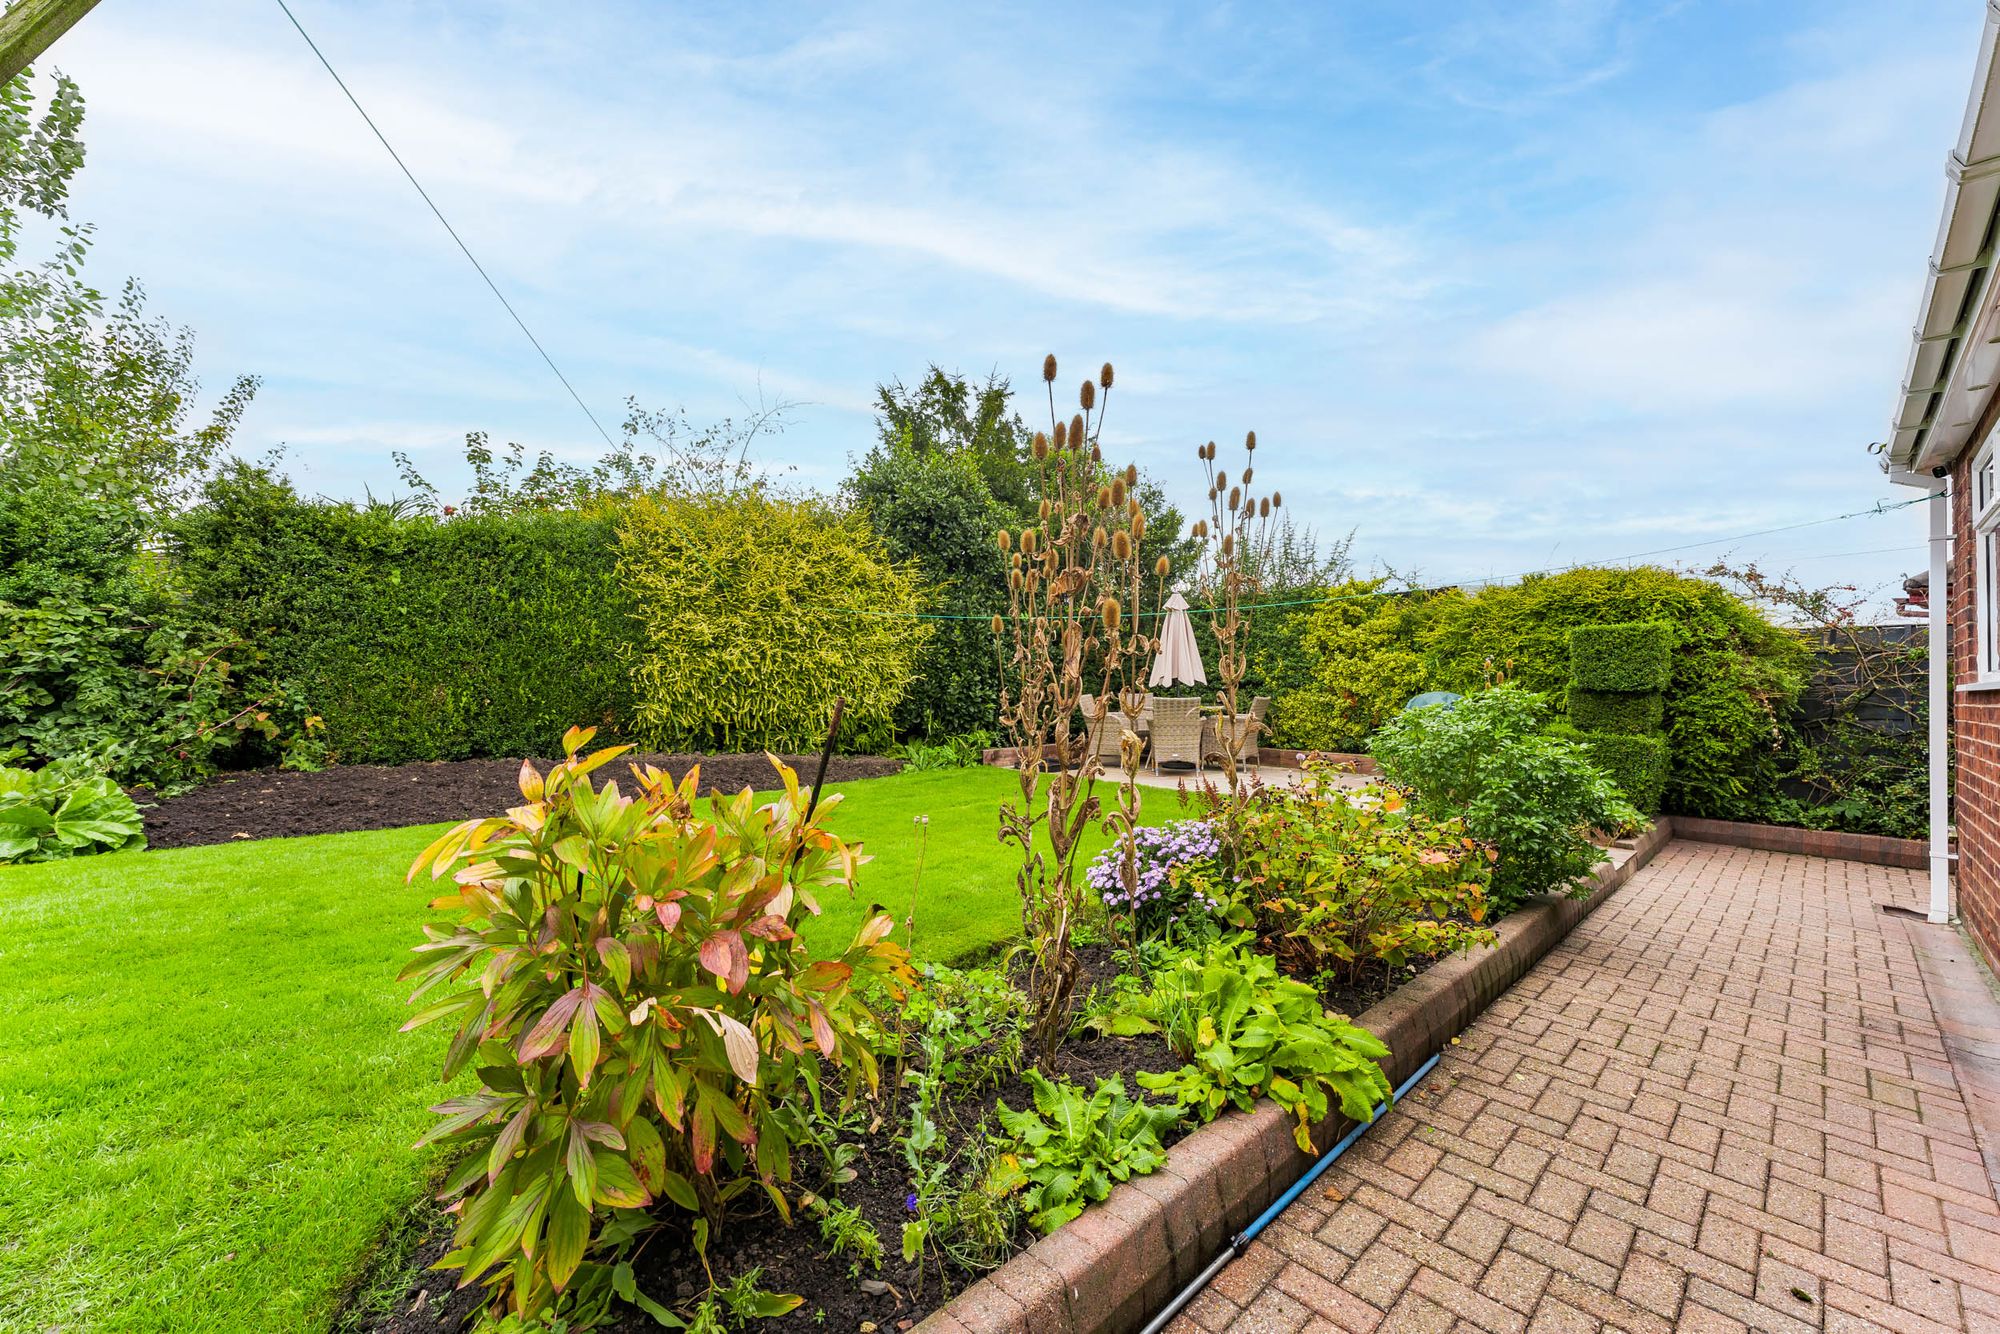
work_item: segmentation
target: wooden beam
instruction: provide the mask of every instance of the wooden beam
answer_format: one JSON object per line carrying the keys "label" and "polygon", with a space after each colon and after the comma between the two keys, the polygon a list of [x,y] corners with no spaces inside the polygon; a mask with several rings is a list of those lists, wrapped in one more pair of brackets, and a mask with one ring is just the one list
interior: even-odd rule
{"label": "wooden beam", "polygon": [[15,0],[0,16],[0,83],[11,81],[26,69],[64,33],[95,6],[98,0]]}

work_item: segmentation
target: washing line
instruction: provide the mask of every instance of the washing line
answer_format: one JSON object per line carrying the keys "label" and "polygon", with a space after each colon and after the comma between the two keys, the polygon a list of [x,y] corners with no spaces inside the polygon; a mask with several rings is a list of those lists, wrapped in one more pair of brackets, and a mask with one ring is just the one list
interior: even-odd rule
{"label": "washing line", "polygon": [[[1614,565],[1658,555],[1718,545],[1847,520],[1890,513],[1927,500],[1928,496],[1921,495],[1904,500],[1878,502],[1875,506],[1838,515],[1616,557],[1590,563],[1540,569],[1507,576],[1446,582],[1419,588],[1360,591],[1319,597],[1243,604],[1244,612],[1325,605],[1368,598],[1426,595],[1454,589],[1491,586],[1539,576],[1557,574],[1598,565]],[[872,619],[991,622],[994,613],[939,613],[876,611],[849,608],[813,608],[830,614]],[[1881,553],[1915,548],[1895,547],[1795,558],[1800,560]],[[1169,614],[1162,610],[1139,612],[1140,617],[1152,620]],[[1187,608],[1190,613],[1216,613],[1220,608],[1205,606]],[[1095,620],[1095,614],[1085,613],[1072,619]]]}

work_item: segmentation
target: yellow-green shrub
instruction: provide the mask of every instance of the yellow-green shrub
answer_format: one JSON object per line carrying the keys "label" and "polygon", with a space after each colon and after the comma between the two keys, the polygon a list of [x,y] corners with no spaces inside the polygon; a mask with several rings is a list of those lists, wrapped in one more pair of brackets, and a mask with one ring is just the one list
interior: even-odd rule
{"label": "yellow-green shrub", "polygon": [[631,601],[639,639],[631,666],[636,732],[647,744],[683,750],[805,750],[821,742],[835,696],[849,700],[843,742],[854,749],[887,744],[894,708],[908,686],[928,625],[907,617],[921,606],[916,574],[891,562],[879,538],[859,519],[838,517],[819,504],[751,490],[727,495],[635,500],[625,508],[618,531],[620,585]]}

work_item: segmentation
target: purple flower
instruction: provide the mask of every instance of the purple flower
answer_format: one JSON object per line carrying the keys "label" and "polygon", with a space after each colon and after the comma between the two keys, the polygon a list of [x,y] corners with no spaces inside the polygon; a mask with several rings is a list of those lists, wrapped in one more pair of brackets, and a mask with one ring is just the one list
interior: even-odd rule
{"label": "purple flower", "polygon": [[918,1202],[918,1197],[916,1193],[912,1192],[906,1195],[905,1203],[906,1211],[913,1213],[917,1212]]}

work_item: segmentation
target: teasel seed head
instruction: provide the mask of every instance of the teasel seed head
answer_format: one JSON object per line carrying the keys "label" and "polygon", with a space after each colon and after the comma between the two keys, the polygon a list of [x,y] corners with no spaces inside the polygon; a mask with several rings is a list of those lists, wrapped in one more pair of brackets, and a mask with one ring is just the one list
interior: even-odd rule
{"label": "teasel seed head", "polygon": [[1010,551],[1012,546],[1012,535],[1010,530],[1002,529],[997,532],[996,540],[998,549],[1004,553]]}
{"label": "teasel seed head", "polygon": [[1256,434],[1254,430],[1246,432],[1245,446],[1246,452],[1254,452],[1257,445]]}
{"label": "teasel seed head", "polygon": [[1109,539],[1107,530],[1101,525],[1094,529],[1092,537],[1092,545],[1094,549],[1101,550],[1107,545]]}
{"label": "teasel seed head", "polygon": [[1225,470],[1217,472],[1215,480],[1215,488],[1219,494],[1229,486],[1229,481],[1227,472]]}
{"label": "teasel seed head", "polygon": [[1205,540],[1208,535],[1208,524],[1205,519],[1196,521],[1191,531],[1191,535],[1198,540]]}
{"label": "teasel seed head", "polygon": [[1080,405],[1086,412],[1095,408],[1096,386],[1093,381],[1087,379],[1081,382],[1080,393]]}
{"label": "teasel seed head", "polygon": [[1035,431],[1032,442],[1032,454],[1038,460],[1046,460],[1049,450],[1049,442],[1046,434],[1040,431]]}
{"label": "teasel seed head", "polygon": [[1136,516],[1143,512],[1140,504],[1136,497],[1128,497],[1127,506],[1129,515]]}
{"label": "teasel seed head", "polygon": [[1142,510],[1131,515],[1130,522],[1131,537],[1134,542],[1142,541],[1146,526],[1146,516]]}
{"label": "teasel seed head", "polygon": [[1015,591],[1020,591],[1024,585],[1023,573],[1018,567],[1009,571],[1009,588]]}
{"label": "teasel seed head", "polygon": [[1104,627],[1109,632],[1116,632],[1123,612],[1117,598],[1106,596],[1100,604],[1100,613]]}
{"label": "teasel seed head", "polygon": [[1101,448],[1095,443],[1093,443],[1090,452],[1090,457],[1093,463],[1101,463],[1102,459]]}
{"label": "teasel seed head", "polygon": [[1221,540],[1221,549],[1223,556],[1228,557],[1232,555],[1234,550],[1234,533],[1223,533]]}
{"label": "teasel seed head", "polygon": [[1039,502],[1038,510],[1040,519],[1044,521],[1048,520],[1052,512],[1051,503],[1046,497]]}
{"label": "teasel seed head", "polygon": [[1080,413],[1073,416],[1070,427],[1070,445],[1072,449],[1081,450],[1086,446],[1086,425],[1083,417]]}
{"label": "teasel seed head", "polygon": [[1274,491],[1270,498],[1272,508],[1275,510],[1282,505],[1282,499],[1281,492]]}
{"label": "teasel seed head", "polygon": [[1066,423],[1058,422],[1054,426],[1053,449],[1059,452],[1065,450],[1068,446],[1068,435]]}
{"label": "teasel seed head", "polygon": [[1046,356],[1043,366],[1043,379],[1047,382],[1052,383],[1058,375],[1056,357],[1051,353]]}
{"label": "teasel seed head", "polygon": [[996,614],[992,618],[991,625],[993,633],[997,636],[1003,633],[1004,627],[1004,622],[1002,617]]}
{"label": "teasel seed head", "polygon": [[1273,506],[1271,498],[1264,498],[1259,503],[1259,517],[1263,519],[1268,519],[1271,513]]}
{"label": "teasel seed head", "polygon": [[1125,479],[1128,486],[1137,487],[1140,475],[1136,463],[1129,463],[1125,471]]}
{"label": "teasel seed head", "polygon": [[1011,567],[1016,570],[1022,569],[1023,561],[1020,553],[1017,552],[1012,555],[1011,562]]}
{"label": "teasel seed head", "polygon": [[1113,480],[1110,486],[1110,490],[1112,505],[1123,506],[1126,500],[1126,489],[1124,480],[1121,476]]}
{"label": "teasel seed head", "polygon": [[1112,363],[1107,362],[1102,365],[1099,377],[1100,387],[1106,390],[1112,387],[1114,379],[1114,371]]}
{"label": "teasel seed head", "polygon": [[1254,469],[1250,467],[1246,466],[1240,479],[1241,483],[1246,486],[1250,485],[1253,477]]}
{"label": "teasel seed head", "polygon": [[1132,550],[1133,536],[1121,528],[1111,534],[1111,551],[1114,558],[1121,562],[1130,558]]}
{"label": "teasel seed head", "polygon": [[1037,530],[1030,528],[1024,528],[1020,535],[1020,549],[1024,554],[1032,555],[1035,550],[1037,535]]}
{"label": "teasel seed head", "polygon": [[1231,486],[1228,499],[1229,508],[1232,512],[1238,509],[1241,503],[1242,493],[1240,486]]}
{"label": "teasel seed head", "polygon": [[1170,572],[1170,562],[1167,556],[1162,555],[1157,558],[1155,565],[1156,577],[1162,580],[1166,579]]}
{"label": "teasel seed head", "polygon": [[1109,484],[1101,484],[1097,491],[1097,505],[1099,509],[1109,509],[1111,502],[1112,493]]}

